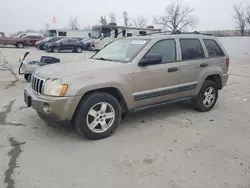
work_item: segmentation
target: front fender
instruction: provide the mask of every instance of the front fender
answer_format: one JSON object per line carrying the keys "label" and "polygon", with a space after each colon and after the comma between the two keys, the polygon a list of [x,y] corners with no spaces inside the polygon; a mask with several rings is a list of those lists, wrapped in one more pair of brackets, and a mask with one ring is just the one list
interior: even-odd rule
{"label": "front fender", "polygon": [[101,80],[96,80],[94,76],[90,76],[88,77],[84,77],[84,79],[79,79],[72,82],[74,84],[68,84],[68,89],[66,93],[67,96],[83,96],[87,93],[91,91],[108,88],[114,88],[120,91],[125,101],[128,108],[129,108],[133,105],[132,100],[132,84],[130,83],[130,79],[127,77],[123,77],[115,79],[115,81],[107,80],[104,79],[100,81]]}

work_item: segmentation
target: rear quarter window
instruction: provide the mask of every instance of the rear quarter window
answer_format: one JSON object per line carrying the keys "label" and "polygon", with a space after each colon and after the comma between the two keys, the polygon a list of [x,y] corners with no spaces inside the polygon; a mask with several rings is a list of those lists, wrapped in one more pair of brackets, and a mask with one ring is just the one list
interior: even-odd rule
{"label": "rear quarter window", "polygon": [[180,43],[182,55],[182,60],[193,60],[205,58],[205,56],[204,51],[200,42],[199,39],[180,39]]}
{"label": "rear quarter window", "polygon": [[226,55],[224,53],[216,41],[211,39],[205,39],[203,40],[208,52],[210,58],[211,57],[222,57]]}

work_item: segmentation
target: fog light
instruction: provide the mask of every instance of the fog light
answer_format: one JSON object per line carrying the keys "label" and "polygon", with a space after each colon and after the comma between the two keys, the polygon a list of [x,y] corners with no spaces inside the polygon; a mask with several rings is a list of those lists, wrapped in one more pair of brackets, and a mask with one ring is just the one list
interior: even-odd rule
{"label": "fog light", "polygon": [[44,103],[43,109],[45,113],[50,113],[51,111],[51,107],[48,103]]}

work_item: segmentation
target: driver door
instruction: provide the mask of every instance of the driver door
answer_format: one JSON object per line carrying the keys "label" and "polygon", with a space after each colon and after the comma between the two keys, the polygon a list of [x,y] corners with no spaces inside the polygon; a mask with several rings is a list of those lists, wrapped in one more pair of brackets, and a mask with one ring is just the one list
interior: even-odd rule
{"label": "driver door", "polygon": [[163,40],[157,42],[145,55],[158,54],[162,56],[162,63],[155,65],[150,65],[143,67],[138,66],[136,71],[133,74],[132,87],[133,97],[137,108],[164,102],[176,99],[178,99],[179,93],[178,95],[179,90],[180,78],[180,63],[176,61],[177,57],[176,42],[174,39],[169,39]]}

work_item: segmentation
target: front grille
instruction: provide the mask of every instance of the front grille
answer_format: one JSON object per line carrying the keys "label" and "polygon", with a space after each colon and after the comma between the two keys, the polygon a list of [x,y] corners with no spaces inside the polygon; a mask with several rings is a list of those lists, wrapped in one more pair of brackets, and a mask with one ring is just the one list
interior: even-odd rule
{"label": "front grille", "polygon": [[44,80],[41,79],[36,77],[33,75],[31,81],[31,86],[33,90],[37,93],[41,94],[43,89]]}

